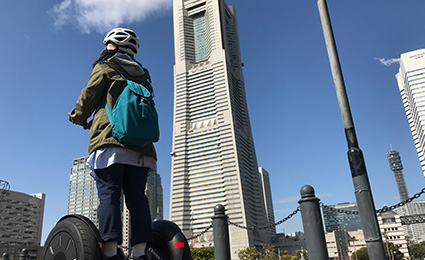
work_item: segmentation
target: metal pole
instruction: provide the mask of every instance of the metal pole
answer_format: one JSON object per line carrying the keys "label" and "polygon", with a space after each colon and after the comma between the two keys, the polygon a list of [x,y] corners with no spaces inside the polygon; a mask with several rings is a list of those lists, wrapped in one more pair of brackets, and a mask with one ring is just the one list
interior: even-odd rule
{"label": "metal pole", "polygon": [[327,5],[325,0],[317,0],[318,7],[328,54],[336,91],[349,151],[348,156],[355,192],[356,199],[358,206],[365,239],[368,250],[369,259],[380,260],[386,259],[382,238],[377,220],[376,211],[364,160],[363,154],[359,147],[355,131],[350,108],[343,78],[337,51]]}
{"label": "metal pole", "polygon": [[307,249],[308,253],[308,258],[311,260],[329,260],[328,254],[323,226],[322,218],[320,209],[319,200],[315,195],[314,188],[308,185],[304,185],[300,190],[301,198],[298,202],[300,204],[300,208],[305,236]]}
{"label": "metal pole", "polygon": [[19,258],[19,260],[29,260],[29,253],[27,249],[25,247],[23,250],[22,248]]}
{"label": "metal pole", "polygon": [[229,234],[227,221],[228,217],[225,213],[225,209],[223,205],[217,204],[214,209],[214,215],[212,218],[214,246],[214,259],[219,260],[230,260],[230,251]]}
{"label": "metal pole", "polygon": [[3,253],[1,259],[2,260],[10,260],[9,255],[8,253]]}

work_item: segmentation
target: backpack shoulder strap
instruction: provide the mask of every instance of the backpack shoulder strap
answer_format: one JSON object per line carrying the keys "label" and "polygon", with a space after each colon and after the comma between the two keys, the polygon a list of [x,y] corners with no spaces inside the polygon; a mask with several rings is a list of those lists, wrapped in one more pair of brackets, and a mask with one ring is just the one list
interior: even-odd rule
{"label": "backpack shoulder strap", "polygon": [[104,103],[104,107],[106,111],[108,117],[111,125],[113,128],[114,124],[114,121],[112,115],[111,110],[108,104],[106,98],[106,94],[107,96],[106,91],[103,97]]}
{"label": "backpack shoulder strap", "polygon": [[[106,95],[107,97],[107,92],[105,92],[103,96],[104,106],[110,122],[112,127],[113,127],[115,123],[114,122],[111,110],[107,102]],[[123,74],[117,71],[116,72],[126,81],[128,81]],[[124,88],[127,87],[128,83],[124,86]]]}

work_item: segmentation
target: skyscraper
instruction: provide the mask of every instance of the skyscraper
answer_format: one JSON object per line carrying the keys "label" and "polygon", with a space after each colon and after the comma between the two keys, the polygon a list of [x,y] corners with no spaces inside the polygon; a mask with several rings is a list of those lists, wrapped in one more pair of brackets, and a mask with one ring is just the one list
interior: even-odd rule
{"label": "skyscraper", "polygon": [[[170,219],[180,226],[187,236],[201,232],[210,225],[214,206],[219,203],[224,205],[231,222],[247,226],[262,226],[267,224],[259,174],[246,100],[235,8],[227,5],[224,0],[173,0],[174,37],[175,49],[174,84],[175,91],[174,102],[174,119],[172,155],[172,173],[170,198]],[[268,233],[241,229],[231,225],[230,230],[231,250],[232,254],[238,249],[270,241]],[[208,246],[212,241],[212,233],[209,232],[195,241],[195,246],[203,243]]]}
{"label": "skyscraper", "polygon": [[413,137],[423,173],[425,174],[425,92],[425,77],[423,76],[425,72],[425,49],[420,49],[407,53],[401,54],[399,71],[396,75],[401,97],[403,102],[407,117]]}
{"label": "skyscraper", "polygon": [[152,220],[157,219],[163,219],[163,191],[161,183],[161,176],[155,171],[151,171],[147,178],[146,196],[148,197],[151,215]]}
{"label": "skyscraper", "polygon": [[[259,170],[261,183],[263,195],[263,199],[266,211],[266,216],[268,220],[268,225],[273,225],[275,222],[274,212],[273,205],[272,195],[270,181],[269,173],[263,168],[259,166]],[[269,229],[271,237],[275,237],[276,235],[276,229],[277,228],[273,227]]]}
{"label": "skyscraper", "polygon": [[79,158],[73,160],[72,166],[70,170],[69,192],[68,199],[68,205],[67,214],[78,214],[86,216],[88,218],[98,227],[97,212],[97,208],[99,203],[95,181],[91,175],[90,177],[90,170],[87,164],[88,156]]}
{"label": "skyscraper", "polygon": [[400,199],[401,201],[405,201],[409,198],[406,184],[404,179],[403,172],[403,167],[399,153],[395,150],[390,150],[387,155],[387,156],[391,170],[394,172],[394,175],[399,193]]}

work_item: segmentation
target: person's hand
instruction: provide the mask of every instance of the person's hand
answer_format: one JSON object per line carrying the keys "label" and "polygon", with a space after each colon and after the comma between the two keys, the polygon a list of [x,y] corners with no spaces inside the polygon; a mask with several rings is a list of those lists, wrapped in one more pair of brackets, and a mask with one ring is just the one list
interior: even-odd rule
{"label": "person's hand", "polygon": [[75,109],[72,110],[72,111],[68,113],[69,121],[73,123],[73,124],[77,124],[73,121],[73,114],[75,113]]}
{"label": "person's hand", "polygon": [[85,130],[90,129],[92,123],[92,119],[91,121],[87,123],[86,121],[81,123],[77,122],[74,121],[74,119],[75,109],[73,109],[69,114],[68,112],[69,121],[76,125],[81,125]]}

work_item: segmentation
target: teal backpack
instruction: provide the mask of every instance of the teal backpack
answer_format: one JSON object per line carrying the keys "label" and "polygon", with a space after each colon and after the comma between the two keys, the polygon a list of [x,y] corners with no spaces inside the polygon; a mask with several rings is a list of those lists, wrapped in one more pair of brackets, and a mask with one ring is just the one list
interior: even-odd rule
{"label": "teal backpack", "polygon": [[112,110],[112,114],[105,97],[105,108],[112,127],[112,135],[121,143],[126,145],[142,147],[159,140],[159,131],[158,116],[153,99],[152,94],[143,85],[127,79],[121,74],[120,75],[125,79],[127,84],[117,100]]}

